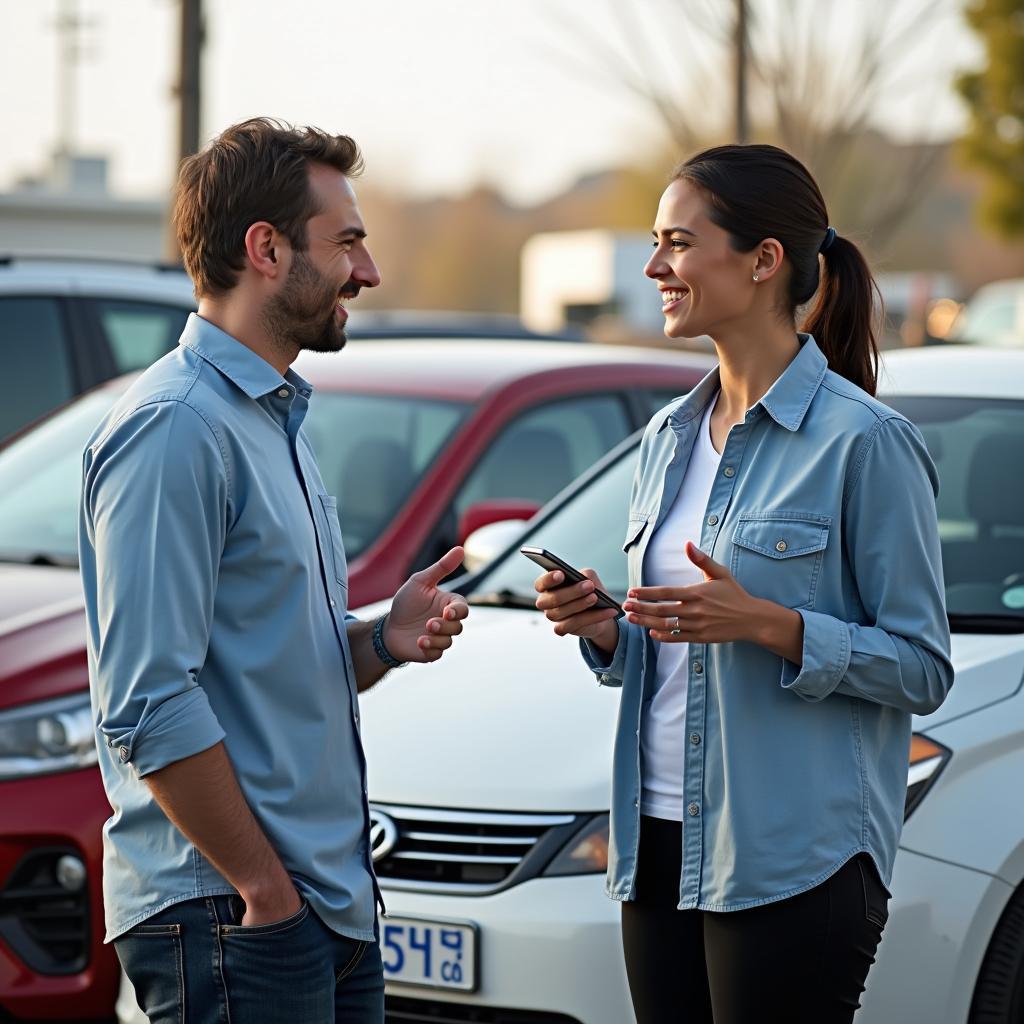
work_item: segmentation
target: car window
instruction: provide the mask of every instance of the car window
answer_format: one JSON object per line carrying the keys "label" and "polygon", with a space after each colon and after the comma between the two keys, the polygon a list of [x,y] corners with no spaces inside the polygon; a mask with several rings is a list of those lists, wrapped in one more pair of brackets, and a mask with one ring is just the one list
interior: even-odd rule
{"label": "car window", "polygon": [[456,517],[461,517],[465,510],[478,501],[500,498],[515,498],[544,504],[632,431],[624,403],[616,395],[589,395],[557,401],[533,408],[517,417],[502,430],[471,472],[458,492],[454,502]]}
{"label": "car window", "polygon": [[340,521],[347,558],[359,555],[381,534],[432,463],[446,441],[468,413],[470,405],[402,396],[318,392],[313,398],[303,427],[316,453],[327,491],[338,498]]}
{"label": "car window", "polygon": [[653,414],[666,406],[675,399],[680,397],[685,393],[676,388],[671,389],[656,389],[645,391],[644,396],[647,401],[647,410],[648,416],[653,416]]}
{"label": "car window", "polygon": [[634,445],[557,511],[519,539],[516,550],[497,562],[475,585],[475,592],[495,592],[507,590],[519,594],[535,594],[533,582],[542,570],[518,552],[518,546],[531,545],[545,548],[576,567],[596,568],[609,593],[622,599],[628,587],[626,559],[622,549],[628,520],[628,503],[637,457],[637,449]]}
{"label": "car window", "polygon": [[70,361],[70,353],[57,300],[47,296],[0,297],[0,358],[5,378],[14,383],[0,406],[0,438],[10,435],[23,426],[69,400],[76,392]]}
{"label": "car window", "polygon": [[96,299],[95,304],[100,322],[107,338],[119,373],[143,369],[176,346],[190,312],[187,308],[142,301],[130,300]]}
{"label": "car window", "polygon": [[970,399],[909,397],[886,399],[887,403],[902,412],[919,427],[938,470],[941,482],[937,505],[948,609],[951,614],[1001,614],[1024,611],[1024,488],[1020,469],[1024,464],[1024,402]]}
{"label": "car window", "polygon": [[74,565],[77,561],[77,528],[83,452],[88,438],[116,399],[114,392],[98,391],[84,397],[27,433],[0,451],[0,558],[21,561],[46,561]]}

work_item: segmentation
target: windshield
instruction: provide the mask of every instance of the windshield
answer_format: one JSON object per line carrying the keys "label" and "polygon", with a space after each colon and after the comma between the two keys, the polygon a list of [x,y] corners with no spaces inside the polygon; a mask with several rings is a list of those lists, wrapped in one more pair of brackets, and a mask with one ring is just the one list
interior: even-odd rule
{"label": "windshield", "polygon": [[[380,534],[436,457],[443,444],[470,408],[462,404],[405,397],[319,392],[313,398],[304,427],[317,455],[327,492],[338,497],[340,522],[348,558],[357,556]],[[0,451],[0,560],[77,565],[77,525],[83,449],[92,432],[119,396],[116,390],[103,390],[89,394]]]}
{"label": "windshield", "polygon": [[[1005,617],[1024,621],[1024,491],[1021,484],[1024,461],[1024,402],[927,397],[884,399],[918,425],[940,474],[940,492],[937,505],[948,609],[955,628],[968,620]],[[476,583],[477,594],[531,595],[538,568],[517,552],[522,543],[546,548],[578,567],[596,567],[610,593],[622,599],[627,588],[626,561],[621,549],[625,534],[628,500],[637,451],[635,445],[556,512],[523,535],[512,550]]]}
{"label": "windshield", "polygon": [[119,396],[115,390],[101,390],[83,397],[0,451],[0,560],[77,565],[77,532],[79,495],[84,447],[94,429]]}
{"label": "windshield", "polygon": [[1015,615],[1024,618],[1024,490],[1021,483],[1024,464],[1024,401],[927,397],[886,398],[887,402],[918,425],[938,470],[941,485],[937,505],[946,589],[947,609],[951,616]]}
{"label": "windshield", "polygon": [[530,596],[530,602],[535,598],[534,581],[541,571],[537,565],[519,553],[518,547],[526,544],[545,548],[576,567],[596,569],[608,593],[620,600],[624,598],[628,585],[626,557],[622,550],[628,516],[628,501],[636,462],[637,448],[630,445],[623,454],[555,513],[522,536],[511,553],[496,563],[475,588],[478,593]]}

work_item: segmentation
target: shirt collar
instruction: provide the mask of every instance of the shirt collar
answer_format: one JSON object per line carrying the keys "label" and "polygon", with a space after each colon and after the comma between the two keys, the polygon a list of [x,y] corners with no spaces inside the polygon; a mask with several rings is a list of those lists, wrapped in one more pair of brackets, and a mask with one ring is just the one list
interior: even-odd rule
{"label": "shirt collar", "polygon": [[[800,350],[764,396],[758,402],[779,425],[793,432],[798,430],[827,370],[827,361],[811,335],[799,333]],[[659,432],[670,423],[680,426],[701,415],[720,387],[719,367],[715,367],[679,404],[667,411],[664,419],[658,426]]]}
{"label": "shirt collar", "polygon": [[193,312],[188,318],[180,342],[189,347],[228,378],[249,397],[255,400],[283,387],[307,397],[312,393],[312,387],[290,368],[284,377],[269,363],[247,346],[197,314]]}

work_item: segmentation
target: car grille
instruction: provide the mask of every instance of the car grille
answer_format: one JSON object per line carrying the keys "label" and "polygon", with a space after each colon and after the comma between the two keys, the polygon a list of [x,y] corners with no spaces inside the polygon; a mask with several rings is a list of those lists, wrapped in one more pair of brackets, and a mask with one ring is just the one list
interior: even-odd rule
{"label": "car grille", "polygon": [[31,852],[18,863],[0,894],[0,935],[10,948],[32,969],[43,975],[61,975],[81,972],[87,964],[89,944],[88,891],[87,884],[77,891],[69,891],[57,881],[57,863],[66,855],[79,858],[75,849],[41,848]]}
{"label": "car grille", "polygon": [[384,888],[481,895],[506,888],[538,873],[578,827],[580,819],[570,814],[530,814],[464,811],[372,804],[371,823],[375,870]]}
{"label": "car grille", "polygon": [[576,1018],[550,1012],[496,1008],[388,996],[385,1001],[385,1024],[581,1024]]}

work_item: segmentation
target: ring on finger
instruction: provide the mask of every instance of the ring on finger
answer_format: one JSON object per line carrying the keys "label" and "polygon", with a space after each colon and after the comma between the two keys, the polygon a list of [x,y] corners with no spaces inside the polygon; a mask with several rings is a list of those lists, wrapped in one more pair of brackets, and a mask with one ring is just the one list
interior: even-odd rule
{"label": "ring on finger", "polygon": [[672,627],[670,631],[670,635],[677,636],[681,634],[681,630],[679,627],[679,617],[674,617],[670,620]]}

